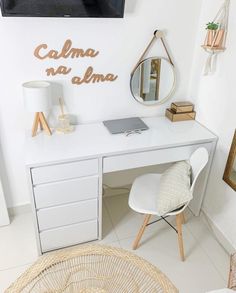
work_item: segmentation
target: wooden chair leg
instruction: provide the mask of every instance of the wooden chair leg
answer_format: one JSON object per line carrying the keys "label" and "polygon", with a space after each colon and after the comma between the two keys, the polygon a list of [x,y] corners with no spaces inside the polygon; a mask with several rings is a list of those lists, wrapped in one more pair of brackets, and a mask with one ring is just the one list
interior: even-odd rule
{"label": "wooden chair leg", "polygon": [[151,217],[151,215],[147,214],[149,215],[146,215],[143,223],[139,231],[133,244],[133,250],[136,250],[138,246],[142,236],[149,221]]}
{"label": "wooden chair leg", "polygon": [[178,237],[179,251],[182,262],[183,261],[185,260],[184,251],[183,241],[182,232],[182,216],[183,215],[180,214],[176,215],[176,223],[177,225]]}
{"label": "wooden chair leg", "polygon": [[183,211],[181,214],[182,222],[182,224],[185,224],[186,222],[185,216]]}

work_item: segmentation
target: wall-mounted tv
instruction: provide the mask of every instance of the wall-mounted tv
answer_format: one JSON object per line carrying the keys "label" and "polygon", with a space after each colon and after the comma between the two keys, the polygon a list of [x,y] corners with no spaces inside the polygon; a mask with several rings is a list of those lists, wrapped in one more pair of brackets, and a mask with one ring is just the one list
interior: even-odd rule
{"label": "wall-mounted tv", "polygon": [[88,17],[122,18],[124,14],[124,4],[125,0],[0,0],[1,6],[2,16],[25,17]]}

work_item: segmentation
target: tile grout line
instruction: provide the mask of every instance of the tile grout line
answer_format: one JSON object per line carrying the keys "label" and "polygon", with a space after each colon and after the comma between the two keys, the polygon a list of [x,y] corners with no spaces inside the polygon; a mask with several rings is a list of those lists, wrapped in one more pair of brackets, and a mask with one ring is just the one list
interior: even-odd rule
{"label": "tile grout line", "polygon": [[7,268],[3,269],[0,269],[0,272],[2,272],[15,269],[19,268],[24,266],[31,265],[35,262],[34,261],[32,262],[26,263],[19,265]]}
{"label": "tile grout line", "polygon": [[[227,283],[227,278],[225,279],[222,274],[218,267],[215,264],[212,259],[208,254],[205,248],[204,247],[192,231],[189,226],[191,225],[186,225],[185,225],[186,228],[193,237],[198,244],[201,248],[205,255],[206,255],[210,262],[216,270],[219,275],[222,279],[223,280]],[[205,227],[206,226],[201,220],[200,218],[201,225],[202,223]],[[187,224],[189,222],[185,223]],[[212,232],[210,231],[209,231],[210,233]],[[193,216],[194,218],[194,215]]]}
{"label": "tile grout line", "polygon": [[[108,214],[112,224],[113,230],[117,238],[119,243],[121,244],[120,240],[121,241],[133,238],[135,238],[138,232],[138,228],[135,234],[134,235],[130,235],[125,237],[120,237],[122,238],[118,237],[118,236],[116,232],[115,226],[110,213],[107,205],[105,200],[104,199],[104,203]],[[148,235],[152,233],[152,231],[145,230],[145,233]],[[124,194],[123,194],[120,196],[128,196]]]}
{"label": "tile grout line", "polygon": [[109,211],[108,207],[106,203],[106,200],[104,200],[104,205],[106,209],[108,216],[112,226],[112,229],[116,237],[117,243],[118,241],[120,248],[121,246],[120,240],[116,232],[114,222],[113,224],[112,218]]}

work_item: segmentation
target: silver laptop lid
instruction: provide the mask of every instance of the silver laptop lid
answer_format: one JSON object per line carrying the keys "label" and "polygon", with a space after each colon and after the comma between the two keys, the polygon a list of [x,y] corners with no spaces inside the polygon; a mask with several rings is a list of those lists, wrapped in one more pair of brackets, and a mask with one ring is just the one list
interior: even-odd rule
{"label": "silver laptop lid", "polygon": [[107,128],[111,134],[116,134],[130,132],[137,131],[141,131],[149,129],[148,127],[140,118],[136,117],[131,117],[133,118],[129,118],[112,120],[103,121],[103,123]]}

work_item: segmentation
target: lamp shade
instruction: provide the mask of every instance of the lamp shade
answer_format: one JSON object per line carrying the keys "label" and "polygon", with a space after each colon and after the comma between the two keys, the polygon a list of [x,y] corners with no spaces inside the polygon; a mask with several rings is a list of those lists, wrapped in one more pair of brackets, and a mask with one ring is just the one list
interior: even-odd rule
{"label": "lamp shade", "polygon": [[43,112],[50,109],[51,105],[51,85],[49,82],[43,81],[31,81],[23,84],[23,92],[25,105],[26,109],[30,112]]}

